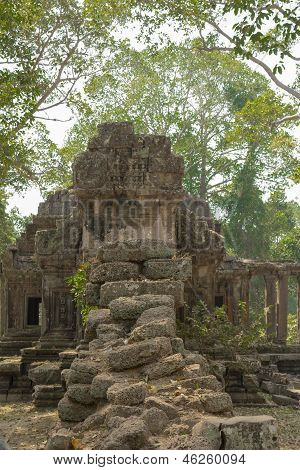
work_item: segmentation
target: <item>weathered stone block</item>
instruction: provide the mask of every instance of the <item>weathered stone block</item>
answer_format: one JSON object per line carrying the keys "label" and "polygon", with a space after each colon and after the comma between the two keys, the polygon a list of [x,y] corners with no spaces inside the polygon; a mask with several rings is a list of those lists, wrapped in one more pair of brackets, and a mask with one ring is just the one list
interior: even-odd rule
{"label": "weathered stone block", "polygon": [[175,338],[171,338],[171,342],[173,353],[175,354],[179,353],[183,355],[185,352],[184,342],[183,342],[182,338],[176,337]]}
{"label": "weathered stone block", "polygon": [[36,367],[32,367],[27,374],[30,379],[35,384],[61,384],[61,374],[60,363],[46,362]]}
{"label": "weathered stone block", "polygon": [[94,284],[90,282],[86,284],[85,295],[87,305],[94,307],[99,305],[100,300],[100,296],[99,287],[97,284]]}
{"label": "weathered stone block", "polygon": [[147,386],[145,382],[140,382],[132,384],[117,383],[113,384],[107,391],[107,397],[109,402],[116,405],[121,404],[127,406],[131,406],[138,405],[141,403],[143,403],[147,394]]}
{"label": "weathered stone block", "polygon": [[170,355],[172,352],[171,344],[169,338],[161,337],[163,338],[158,338],[142,341],[141,342],[123,346],[116,348],[108,353],[108,360],[109,366],[112,370],[119,371],[140,366],[154,361],[162,357]]}
{"label": "weathered stone block", "polygon": [[116,450],[120,449],[125,450],[133,450],[145,448],[148,448],[149,431],[144,421],[140,418],[132,417],[125,420],[118,428],[111,432],[111,433],[104,443],[103,448],[107,450]]}
{"label": "weathered stone block", "polygon": [[143,296],[123,297],[111,301],[109,305],[112,317],[116,320],[132,320],[138,318],[142,313],[148,309],[155,307],[164,306],[171,309],[174,313],[174,299],[172,296],[158,295],[141,295]]}
{"label": "weathered stone block", "polygon": [[185,365],[183,358],[181,354],[175,354],[162,359],[162,360],[156,362],[145,367],[143,371],[149,378],[151,380],[159,378],[170,375],[176,372],[184,367]]}
{"label": "weathered stone block", "polygon": [[72,433],[70,430],[64,429],[60,429],[49,437],[49,438],[46,445],[46,450],[70,450],[73,448],[71,443]]}
{"label": "weathered stone block", "polygon": [[172,258],[175,252],[174,248],[167,245],[164,241],[148,239],[143,239],[139,240],[129,240],[106,243],[98,249],[98,257],[101,261],[106,262],[134,261],[137,262],[155,258]]}
{"label": "weathered stone block", "polygon": [[124,379],[125,380],[123,376],[118,377],[114,375],[107,373],[103,373],[94,377],[94,378],[91,385],[91,396],[97,399],[106,399],[107,397],[107,390],[114,384],[118,382],[124,382]]}
{"label": "weathered stone block", "polygon": [[94,413],[95,409],[95,405],[87,405],[81,404],[69,399],[66,395],[65,397],[60,400],[58,404],[58,413],[59,417],[62,421],[66,421],[77,422],[85,420],[90,414]]}
{"label": "weathered stone block", "polygon": [[84,338],[87,341],[91,341],[97,337],[96,330],[99,325],[104,324],[110,323],[112,322],[112,318],[110,314],[110,310],[108,309],[101,309],[97,310],[91,310],[88,315],[87,322],[85,327]]}
{"label": "weathered stone block", "polygon": [[211,417],[213,418],[206,418],[202,421],[198,423],[193,427],[192,431],[192,435],[190,443],[190,448],[193,450],[217,450],[221,448],[222,441],[221,440],[221,432],[220,419]]}
{"label": "weathered stone block", "polygon": [[185,281],[192,278],[192,262],[191,258],[187,257],[180,259],[152,260],[148,260],[144,263],[143,274],[148,278],[156,280],[159,279],[172,279]]}
{"label": "weathered stone block", "polygon": [[6,359],[2,361],[0,361],[0,374],[1,376],[6,375],[14,375],[16,376],[21,375],[21,363],[20,359],[10,358],[12,359]]}
{"label": "weathered stone block", "polygon": [[185,379],[179,383],[185,388],[190,388],[194,390],[203,390],[222,391],[222,384],[218,381],[216,377],[212,375],[207,376],[199,377],[189,379]]}
{"label": "weathered stone block", "polygon": [[68,387],[67,392],[67,397],[79,403],[87,405],[93,404],[95,401],[92,395],[91,394],[91,385],[87,384],[73,384]]}
{"label": "weathered stone block", "polygon": [[198,395],[203,405],[205,411],[209,413],[221,413],[225,412],[232,411],[233,407],[231,398],[229,394],[220,392],[212,392],[208,393],[202,393]]}
{"label": "weathered stone block", "polygon": [[272,400],[277,404],[283,406],[291,406],[297,408],[299,407],[299,399],[295,399],[287,396],[281,395],[272,395]]}
{"label": "weathered stone block", "polygon": [[184,302],[183,292],[184,284],[180,281],[165,280],[155,281],[144,280],[139,282],[135,281],[129,281],[109,282],[102,285],[100,291],[101,306],[108,306],[112,300],[122,297],[127,297],[138,296],[146,294],[159,295],[171,295],[174,297],[176,306],[182,306]]}
{"label": "weathered stone block", "polygon": [[276,421],[273,417],[267,416],[238,416],[222,421],[221,427],[223,438],[225,441],[225,450],[273,450],[278,448],[277,437],[277,426]]}
{"label": "weathered stone block", "polygon": [[139,268],[138,264],[129,262],[114,262],[112,263],[100,263],[92,269],[90,276],[90,281],[93,283],[97,283],[101,284],[107,282],[123,280],[137,279],[139,275]]}
{"label": "weathered stone block", "polygon": [[106,413],[106,421],[107,421],[116,416],[126,418],[134,416],[140,416],[142,412],[143,411],[141,407],[134,406],[114,405],[110,405],[107,410]]}
{"label": "weathered stone block", "polygon": [[185,362],[187,366],[198,364],[199,366],[197,374],[200,375],[209,375],[210,373],[210,367],[208,362],[206,358],[202,355],[193,353],[188,353],[185,358]]}
{"label": "weathered stone block", "polygon": [[101,361],[94,361],[83,359],[77,359],[72,363],[69,375],[69,382],[68,380],[69,385],[77,383],[88,384],[92,383],[93,378],[99,373],[107,369],[107,362],[104,353]]}
{"label": "weathered stone block", "polygon": [[178,414],[176,407],[175,407],[169,403],[168,403],[160,398],[152,396],[145,398],[145,406],[146,408],[150,408],[155,407],[165,412],[165,414],[170,418],[168,419],[173,419],[177,418]]}
{"label": "weathered stone block", "polygon": [[176,319],[175,309],[168,306],[158,306],[156,307],[150,308],[144,311],[141,315],[137,320],[135,326],[138,327],[146,325],[154,321],[162,321],[166,319],[171,319],[174,323]]}
{"label": "weathered stone block", "polygon": [[150,407],[152,408],[147,409],[142,413],[141,418],[146,423],[147,427],[153,435],[154,434],[158,434],[164,430],[167,425],[169,421],[167,414],[162,410],[158,408],[154,407]]}
{"label": "weathered stone block", "polygon": [[136,342],[152,338],[165,336],[166,337],[174,337],[176,334],[176,325],[174,320],[168,319],[163,320],[155,320],[144,325],[135,328],[131,333],[129,338],[129,342]]}

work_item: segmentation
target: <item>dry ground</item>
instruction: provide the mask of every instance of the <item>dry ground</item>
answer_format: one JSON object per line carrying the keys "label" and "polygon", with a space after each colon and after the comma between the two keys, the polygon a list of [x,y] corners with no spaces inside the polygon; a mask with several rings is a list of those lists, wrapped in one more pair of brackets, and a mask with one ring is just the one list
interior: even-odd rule
{"label": "dry ground", "polygon": [[[4,436],[9,445],[12,449],[43,449],[46,443],[47,437],[52,428],[56,426],[58,422],[58,416],[55,408],[37,409],[30,403],[20,403],[16,404],[0,404],[0,435]],[[277,419],[279,426],[280,449],[300,449],[300,410],[295,410],[289,407],[274,407],[268,408],[260,407],[256,408],[238,407],[235,410],[235,415],[251,415],[268,414],[273,416]]]}
{"label": "dry ground", "polygon": [[36,409],[31,403],[12,403],[6,404],[0,403],[0,435],[4,437],[12,449],[21,449],[25,450],[36,449],[43,449],[45,446],[48,434],[58,421],[57,412],[55,408]]}

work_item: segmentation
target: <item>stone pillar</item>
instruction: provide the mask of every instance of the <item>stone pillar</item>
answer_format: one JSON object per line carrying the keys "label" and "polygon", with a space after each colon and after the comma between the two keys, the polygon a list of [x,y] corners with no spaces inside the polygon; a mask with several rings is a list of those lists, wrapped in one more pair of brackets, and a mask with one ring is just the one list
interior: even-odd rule
{"label": "stone pillar", "polygon": [[241,288],[239,279],[234,279],[235,278],[227,280],[228,281],[226,293],[227,300],[226,298],[227,313],[229,320],[234,324],[238,324],[240,319],[238,315],[239,311],[239,305],[238,303],[240,299],[240,292]]}
{"label": "stone pillar", "polygon": [[285,343],[287,336],[287,327],[288,305],[288,274],[284,273],[279,276],[278,302],[278,323],[277,338],[279,342]]}
{"label": "stone pillar", "polygon": [[277,279],[275,275],[269,274],[264,274],[265,288],[265,301],[266,323],[266,330],[268,339],[275,339],[277,335],[277,284],[276,286]]}
{"label": "stone pillar", "polygon": [[241,280],[241,291],[240,300],[245,303],[245,311],[243,312],[243,316],[242,321],[245,326],[249,324],[249,317],[250,297],[250,278],[248,275],[247,277],[243,277]]}

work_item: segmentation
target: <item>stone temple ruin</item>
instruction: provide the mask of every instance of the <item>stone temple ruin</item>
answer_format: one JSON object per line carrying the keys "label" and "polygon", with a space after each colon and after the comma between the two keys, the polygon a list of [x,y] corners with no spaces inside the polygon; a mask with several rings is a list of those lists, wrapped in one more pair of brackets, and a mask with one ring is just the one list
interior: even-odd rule
{"label": "stone temple ruin", "polygon": [[[89,446],[89,433],[99,431],[98,449],[181,448],[202,449],[276,449],[276,423],[272,417],[232,417],[232,403],[266,403],[262,391],[269,394],[276,403],[298,406],[300,395],[300,346],[287,347],[288,276],[296,276],[300,286],[300,264],[233,259],[226,256],[220,224],[212,219],[207,203],[185,193],[182,186],[184,168],[182,158],[171,153],[170,140],[163,136],[136,135],[130,122],[99,125],[98,135],[89,141],[87,150],[76,157],[73,168],[73,188],[56,192],[40,205],[38,213],[17,242],[2,258],[0,276],[0,402],[32,400],[37,407],[56,405],[63,425],[48,441],[48,448],[69,448],[71,437],[78,434],[85,445]],[[276,339],[274,346],[251,357],[226,358],[209,351],[206,356],[200,355],[195,346],[191,352],[176,333],[176,322],[185,322],[195,304],[202,299],[210,312],[223,305],[232,324],[239,322],[238,305],[243,300],[248,313],[250,278],[259,274],[265,279],[265,301],[268,337]],[[65,279],[76,272],[83,262],[87,268],[88,280],[85,290],[86,303],[91,307],[86,326],[82,325],[80,312],[74,303]]]}

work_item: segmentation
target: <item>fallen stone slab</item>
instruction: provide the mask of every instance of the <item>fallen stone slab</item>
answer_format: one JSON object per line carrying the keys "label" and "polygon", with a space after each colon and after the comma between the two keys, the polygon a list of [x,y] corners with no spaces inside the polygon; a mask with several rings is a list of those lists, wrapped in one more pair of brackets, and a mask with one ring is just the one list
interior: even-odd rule
{"label": "fallen stone slab", "polygon": [[194,390],[203,390],[222,391],[223,389],[222,384],[218,381],[216,377],[212,375],[207,376],[199,377],[198,377],[187,379],[180,381],[180,384],[182,387]]}
{"label": "fallen stone slab", "polygon": [[94,310],[91,310],[88,315],[87,320],[85,327],[84,337],[85,341],[91,341],[97,337],[97,335],[96,330],[99,325],[111,323],[112,322],[112,318],[109,309],[98,309]]}
{"label": "fallen stone slab", "polygon": [[163,411],[171,420],[177,418],[178,416],[178,412],[176,408],[162,399],[157,397],[152,396],[145,398],[145,406],[146,408],[150,408],[154,407],[159,409]]}
{"label": "fallen stone slab", "polygon": [[48,440],[46,446],[46,450],[69,450],[73,449],[73,447],[71,441],[72,437],[72,433],[70,430],[66,429],[61,429],[51,435]]}
{"label": "fallen stone slab", "polygon": [[77,402],[85,405],[89,405],[94,403],[95,401],[94,397],[91,394],[91,385],[87,384],[74,384],[69,386],[67,390],[67,397]]}
{"label": "fallen stone slab", "polygon": [[272,395],[272,400],[277,404],[283,406],[290,406],[296,408],[298,408],[300,405],[299,399],[297,399],[290,397],[282,395]]}
{"label": "fallen stone slab", "polygon": [[205,418],[200,422],[195,425],[192,429],[192,435],[190,441],[189,446],[191,450],[216,450],[221,449],[222,444],[221,433],[221,423],[219,418],[215,418]]}
{"label": "fallen stone slab", "polygon": [[171,355],[161,360],[147,366],[143,368],[143,373],[151,380],[157,379],[163,377],[168,376],[181,369],[185,366],[184,360],[181,354],[174,354],[176,355]]}
{"label": "fallen stone slab", "polygon": [[21,359],[19,358],[11,358],[0,361],[0,375],[3,376],[8,375],[13,376],[17,376],[21,375]]}
{"label": "fallen stone slab", "polygon": [[110,419],[116,416],[120,417],[127,418],[134,416],[139,416],[143,413],[143,408],[135,406],[115,405],[109,405],[109,406],[106,411],[106,416],[105,420],[112,420]]}
{"label": "fallen stone slab", "polygon": [[28,372],[28,376],[33,383],[38,385],[41,384],[47,385],[52,384],[61,384],[61,372],[60,363],[50,362],[46,362],[36,367],[32,366]]}
{"label": "fallen stone slab", "polygon": [[91,271],[90,278],[91,283],[97,283],[101,284],[107,282],[123,280],[137,279],[139,275],[139,266],[137,263],[125,262],[113,262],[109,263],[100,263],[93,267]]}
{"label": "fallen stone slab", "polygon": [[164,411],[160,409],[155,407],[152,407],[147,409],[142,413],[141,418],[146,424],[148,429],[149,429],[152,434],[158,434],[164,430],[168,424],[169,423],[169,419],[167,415]]}
{"label": "fallen stone slab", "polygon": [[171,295],[175,298],[175,303],[178,307],[184,305],[184,297],[183,293],[184,285],[181,281],[167,280],[149,281],[151,280],[145,280],[141,281],[124,281],[108,282],[102,285],[100,289],[100,301],[102,307],[108,306],[110,302],[121,297],[127,297],[138,296],[147,294],[156,295]]}
{"label": "fallen stone slab", "polygon": [[132,417],[125,420],[117,429],[113,430],[105,441],[102,449],[109,450],[136,450],[146,448],[148,448],[149,443],[148,441],[150,434],[146,424],[141,418],[136,417]]}
{"label": "fallen stone slab", "polygon": [[100,247],[97,254],[98,259],[104,262],[137,261],[135,262],[156,258],[156,259],[163,258],[172,258],[175,252],[175,249],[167,245],[164,241],[148,239],[141,239],[139,240],[128,240],[111,242],[107,242]]}
{"label": "fallen stone slab", "polygon": [[221,430],[223,446],[221,447],[227,450],[273,450],[278,448],[278,434],[276,421],[273,417],[261,415],[263,416],[238,416],[221,421]]}
{"label": "fallen stone slab", "polygon": [[160,337],[118,347],[107,353],[108,355],[108,363],[111,370],[118,371],[133,368],[150,363],[158,359],[172,354],[170,339],[165,337]]}
{"label": "fallen stone slab", "polygon": [[161,321],[169,319],[170,320],[174,322],[175,322],[176,318],[174,307],[172,307],[165,305],[161,305],[159,306],[154,307],[150,308],[147,308],[139,317],[136,322],[135,327],[139,327],[144,326],[154,321]]}
{"label": "fallen stone slab", "polygon": [[172,279],[185,281],[192,278],[192,261],[190,257],[187,257],[179,259],[163,259],[147,260],[144,264],[143,273],[147,278],[152,279]]}
{"label": "fallen stone slab", "polygon": [[107,398],[110,403],[117,405],[134,406],[143,403],[146,397],[147,393],[147,386],[145,382],[139,382],[131,384],[121,383],[116,383],[110,386],[107,391]]}
{"label": "fallen stone slab", "polygon": [[174,299],[172,296],[164,295],[157,295],[145,294],[145,295],[129,297],[122,297],[112,300],[109,305],[111,315],[114,320],[134,320],[138,318],[145,311],[154,307],[158,307],[162,306],[169,307],[174,313]]}
{"label": "fallen stone slab", "polygon": [[216,392],[204,393],[200,392],[199,397],[205,411],[209,413],[217,413],[232,412],[233,408],[231,398],[229,394],[221,392]]}
{"label": "fallen stone slab", "polygon": [[107,397],[107,391],[113,384],[121,382],[123,383],[127,380],[122,375],[118,377],[116,374],[105,373],[101,373],[103,374],[96,375],[93,380],[91,386],[91,396],[97,399],[106,399]]}
{"label": "fallen stone slab", "polygon": [[141,341],[152,338],[165,336],[166,337],[176,337],[176,325],[174,320],[167,318],[169,319],[157,320],[153,320],[153,321],[133,329],[129,337],[129,342],[136,342]]}
{"label": "fallen stone slab", "polygon": [[95,412],[95,405],[87,405],[81,404],[72,400],[66,396],[58,402],[58,413],[59,417],[62,421],[66,421],[77,422],[85,420],[87,417]]}

